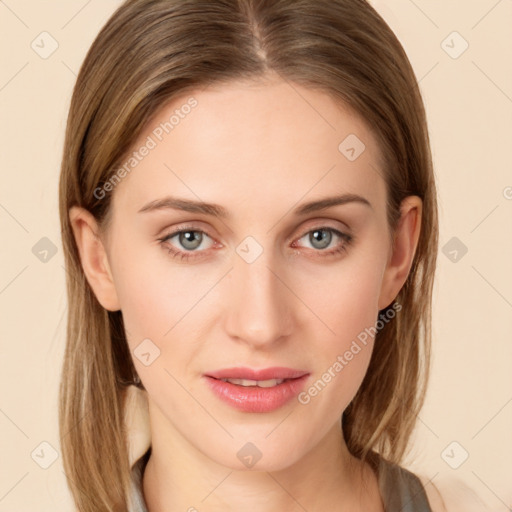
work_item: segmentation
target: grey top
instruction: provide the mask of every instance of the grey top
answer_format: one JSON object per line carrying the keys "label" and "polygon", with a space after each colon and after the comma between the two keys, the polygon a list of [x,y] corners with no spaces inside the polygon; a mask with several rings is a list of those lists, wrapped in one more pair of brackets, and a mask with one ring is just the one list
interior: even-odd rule
{"label": "grey top", "polygon": [[[384,505],[385,512],[432,512],[423,485],[417,476],[408,470],[397,465],[391,463],[380,457],[379,465],[377,472],[380,491]],[[142,478],[145,467],[150,455],[151,447],[143,456],[139,458],[132,468],[132,477],[133,481],[132,494],[134,505],[128,512],[148,512],[142,493]]]}

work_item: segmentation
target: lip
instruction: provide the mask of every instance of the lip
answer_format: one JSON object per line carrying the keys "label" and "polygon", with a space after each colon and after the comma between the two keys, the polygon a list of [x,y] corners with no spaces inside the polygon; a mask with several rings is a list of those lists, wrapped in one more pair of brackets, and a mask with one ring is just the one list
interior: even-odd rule
{"label": "lip", "polygon": [[[209,387],[216,396],[226,403],[238,410],[245,412],[261,413],[274,411],[282,407],[301,392],[310,373],[304,371],[282,367],[275,367],[256,370],[248,368],[238,367],[225,369],[205,374],[204,377]],[[221,380],[226,378],[254,380],[285,379],[285,382],[269,388],[254,386],[246,387]]]}

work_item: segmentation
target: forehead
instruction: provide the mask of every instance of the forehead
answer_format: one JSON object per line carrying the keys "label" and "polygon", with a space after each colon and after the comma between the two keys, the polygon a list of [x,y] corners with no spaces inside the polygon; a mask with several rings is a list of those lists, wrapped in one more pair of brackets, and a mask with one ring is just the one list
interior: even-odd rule
{"label": "forehead", "polygon": [[361,194],[375,205],[385,201],[385,186],[380,161],[380,151],[373,135],[363,120],[345,105],[323,92],[280,80],[265,83],[234,82],[209,87],[179,96],[159,109],[148,124],[123,163],[129,172],[114,191],[114,202],[118,208],[137,210],[149,201],[170,195],[220,204],[239,213],[256,216],[264,212],[279,211],[300,201],[342,193]]}

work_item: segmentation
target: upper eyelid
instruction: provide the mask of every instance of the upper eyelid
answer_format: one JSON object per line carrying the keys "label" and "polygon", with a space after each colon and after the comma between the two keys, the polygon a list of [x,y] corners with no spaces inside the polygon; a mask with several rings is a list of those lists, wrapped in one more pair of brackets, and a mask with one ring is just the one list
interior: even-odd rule
{"label": "upper eyelid", "polygon": [[[350,230],[347,225],[346,229],[342,227],[335,227],[328,224],[329,221],[317,221],[317,224],[305,228],[300,232],[302,232],[301,237],[313,230],[318,229],[328,229],[337,230],[349,234]],[[170,228],[169,227],[168,234],[166,229],[162,231],[167,232],[163,237],[180,233],[181,232],[192,231],[201,232],[211,236],[206,228],[202,228],[197,226],[184,224],[186,225]]]}
{"label": "upper eyelid", "polygon": [[[302,236],[312,230],[322,228],[328,228],[346,233],[347,234],[351,234],[351,229],[344,221],[333,219],[325,219],[313,218],[302,222],[301,224],[307,223],[309,225],[302,230]],[[198,227],[204,222],[198,221],[185,222],[180,225],[179,223],[176,227],[161,230],[170,234],[188,230],[193,231],[199,231],[208,234],[210,237],[208,228]],[[332,226],[328,224],[334,222],[338,223],[338,226]]]}

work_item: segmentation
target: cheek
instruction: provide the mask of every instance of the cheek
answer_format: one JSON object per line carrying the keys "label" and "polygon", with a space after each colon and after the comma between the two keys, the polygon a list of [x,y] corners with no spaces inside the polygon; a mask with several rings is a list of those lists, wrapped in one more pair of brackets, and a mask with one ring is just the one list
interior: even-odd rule
{"label": "cheek", "polygon": [[132,334],[147,337],[151,334],[158,337],[171,328],[173,319],[182,308],[184,300],[188,296],[193,295],[194,287],[191,280],[187,281],[187,270],[185,266],[177,264],[156,239],[156,234],[153,238],[141,228],[131,229],[129,223],[118,222],[114,227],[109,250],[111,267],[115,285],[126,327]]}
{"label": "cheek", "polygon": [[342,348],[346,341],[355,337],[365,328],[375,324],[378,312],[378,304],[384,267],[383,258],[376,251],[348,258],[337,266],[319,268],[314,276],[306,274],[300,279],[301,287],[298,293],[300,297],[304,297],[311,310],[324,324],[329,346]]}
{"label": "cheek", "polygon": [[[308,348],[315,360],[315,379],[302,397],[300,403],[314,405],[309,412],[316,411],[319,419],[324,415],[334,421],[338,418],[357,392],[366,373],[373,349],[376,322],[378,318],[378,301],[382,276],[384,259],[375,252],[369,251],[366,256],[348,258],[336,271],[323,269],[326,276],[316,275],[318,285],[313,288],[310,280],[303,282],[303,296],[308,297],[308,305],[321,321],[309,320],[302,327],[309,334],[305,336],[316,345]],[[323,334],[319,335],[319,328]]]}
{"label": "cheek", "polygon": [[[160,374],[165,380],[169,378],[167,374],[162,372],[166,369],[174,373],[182,373],[185,368],[189,368],[191,360],[197,359],[208,328],[211,304],[207,295],[209,291],[219,281],[218,272],[178,264],[161,248],[153,246],[118,254],[113,272],[128,342],[137,372],[146,384],[151,385]],[[142,354],[150,353],[151,364],[146,367],[144,358],[138,357]]]}
{"label": "cheek", "polygon": [[160,339],[173,325],[173,312],[179,303],[179,298],[182,294],[176,281],[170,285],[155,273],[146,273],[142,268],[140,273],[134,264],[128,274],[119,276],[118,294],[126,330],[130,342],[134,343],[140,338]]}
{"label": "cheek", "polygon": [[116,289],[120,304],[127,336],[132,350],[143,340],[149,338],[160,346],[165,334],[171,330],[180,317],[184,316],[189,295],[193,300],[194,292],[191,283],[180,269],[172,266],[164,250],[151,244],[135,243],[130,250],[122,250],[124,246],[119,236],[117,247],[113,245],[112,256],[112,270]]}

